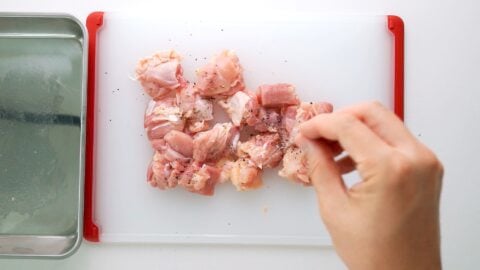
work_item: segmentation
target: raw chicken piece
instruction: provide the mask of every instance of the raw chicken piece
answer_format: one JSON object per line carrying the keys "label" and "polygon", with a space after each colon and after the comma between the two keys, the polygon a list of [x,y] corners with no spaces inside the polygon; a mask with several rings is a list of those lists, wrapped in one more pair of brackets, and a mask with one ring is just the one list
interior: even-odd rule
{"label": "raw chicken piece", "polygon": [[172,149],[183,156],[187,158],[189,158],[193,157],[193,140],[191,136],[182,132],[174,130],[172,130],[164,136],[164,139],[167,145]]}
{"label": "raw chicken piece", "polygon": [[225,50],[215,57],[205,66],[196,70],[197,80],[197,86],[199,91],[202,96],[213,97],[218,97],[220,98],[230,96],[236,92],[244,89],[243,70],[239,63],[239,60],[233,51]]}
{"label": "raw chicken piece", "polygon": [[308,103],[302,102],[297,108],[295,119],[294,123],[291,118],[293,114],[292,109],[289,107],[285,110],[284,115],[284,119],[283,121],[285,125],[285,129],[288,135],[288,143],[286,144],[291,144],[295,138],[298,133],[298,128],[300,124],[320,114],[325,113],[330,113],[333,111],[333,107],[330,103],[324,102],[312,103]]}
{"label": "raw chicken piece", "polygon": [[277,166],[281,161],[283,156],[283,152],[281,148],[281,139],[278,133],[273,133],[271,134],[260,134],[255,136],[251,138],[245,142],[240,142],[237,148],[237,154],[239,157],[243,157],[247,158],[253,162],[258,168],[263,169],[264,167],[269,168],[273,168]]}
{"label": "raw chicken piece", "polygon": [[197,89],[193,84],[189,84],[187,87],[182,89],[177,92],[177,104],[179,104],[183,116],[189,119],[203,120],[208,121],[213,120],[213,105],[211,100],[205,99],[200,96]]}
{"label": "raw chicken piece", "polygon": [[176,95],[176,102],[178,105],[182,113],[182,116],[189,118],[193,116],[193,110],[198,94],[194,84],[189,83],[186,87],[177,90]]}
{"label": "raw chicken piece", "polygon": [[196,161],[202,162],[209,161],[215,161],[220,159],[230,152],[233,152],[237,145],[239,138],[239,130],[230,123],[218,123],[210,130],[198,133],[194,138],[193,157]]}
{"label": "raw chicken piece", "polygon": [[172,130],[182,130],[185,124],[185,120],[181,118],[181,113],[180,109],[176,104],[175,99],[171,98],[167,98],[159,101],[150,101],[145,114],[144,125],[149,139],[151,140],[162,139],[165,134]]}
{"label": "raw chicken piece", "polygon": [[183,71],[180,63],[181,57],[174,50],[167,52],[161,52],[154,55],[149,58],[142,59],[138,62],[136,70],[137,78],[140,82],[146,93],[155,100],[159,100],[168,95],[174,90],[185,86],[185,81],[183,77]]}
{"label": "raw chicken piece", "polygon": [[200,170],[202,164],[200,163],[201,162],[191,161],[185,168],[180,177],[178,182],[180,186],[188,186],[194,174],[195,173],[199,170]]}
{"label": "raw chicken piece", "polygon": [[163,139],[160,139],[156,140],[152,140],[151,143],[153,148],[157,151],[162,154],[164,159],[170,162],[175,161],[188,162],[191,157],[190,158],[185,156],[178,152],[174,149]]}
{"label": "raw chicken piece", "polygon": [[179,185],[191,192],[206,195],[213,195],[215,186],[217,184],[220,173],[219,169],[209,165],[193,162],[168,161],[161,153],[157,151],[147,171],[147,180],[150,185],[163,190],[173,188]]}
{"label": "raw chicken piece", "polygon": [[206,130],[210,127],[209,121],[213,120],[213,106],[212,101],[202,98],[198,93],[198,91],[194,84],[189,84],[187,87],[177,91],[177,102],[182,112],[182,116],[187,119],[186,127],[187,131],[191,133],[195,133]]}
{"label": "raw chicken piece", "polygon": [[170,161],[166,159],[164,155],[160,152],[156,151],[147,172],[147,182],[151,185],[158,188],[162,189],[167,189],[176,187],[178,183],[178,179],[187,164],[179,161]]}
{"label": "raw chicken piece", "polygon": [[235,161],[230,158],[222,158],[216,163],[216,167],[220,170],[219,181],[219,183],[223,183],[229,181],[231,178],[231,172],[233,167],[235,163]]}
{"label": "raw chicken piece", "polygon": [[250,190],[258,188],[262,186],[261,171],[253,162],[247,159],[239,158],[233,165],[231,169],[230,176],[231,181],[238,191],[243,191]]}
{"label": "raw chicken piece", "polygon": [[278,173],[279,176],[283,177],[296,182],[300,183],[304,185],[311,185],[310,179],[308,175],[307,166],[307,161],[306,157],[304,153],[301,149],[296,146],[290,146],[286,151],[283,157],[283,167]]}
{"label": "raw chicken piece", "polygon": [[280,110],[276,108],[269,108],[267,109],[263,107],[261,107],[258,114],[257,119],[258,117],[258,121],[254,126],[255,130],[262,132],[279,132],[281,127],[282,121],[282,117],[280,113]]}
{"label": "raw chicken piece", "polygon": [[[144,89],[155,100],[150,102],[145,114],[144,124],[149,140],[156,151],[147,172],[147,181],[153,186],[162,189],[175,188],[178,184],[191,192],[206,195],[213,195],[216,184],[230,180],[237,190],[250,190],[262,186],[262,168],[274,168],[283,160],[283,168],[277,173],[281,176],[306,185],[312,185],[308,176],[306,155],[294,143],[294,138],[298,133],[300,124],[319,114],[332,112],[332,105],[328,103],[300,103],[293,85],[283,83],[268,85],[261,85],[256,94],[245,89],[242,68],[236,55],[231,51],[226,50],[217,55],[205,66],[196,71],[197,83],[189,83],[185,81],[179,55],[173,51],[156,54],[149,58],[140,60],[136,69],[137,77]],[[215,100],[228,114],[231,122],[209,126],[213,121],[213,104]],[[246,128],[245,132],[253,132],[249,140],[239,143],[240,128]]]}
{"label": "raw chicken piece", "polygon": [[302,102],[299,107],[297,111],[296,118],[297,122],[302,123],[316,116],[317,115],[325,113],[331,113],[333,110],[333,105],[327,102],[310,103]]}
{"label": "raw chicken piece", "polygon": [[278,83],[280,84],[266,85],[261,85],[258,89],[258,93],[260,101],[262,106],[267,107],[279,107],[293,105],[299,105],[299,100],[295,92],[295,88],[292,84]]}
{"label": "raw chicken piece", "polygon": [[324,102],[314,103],[307,103],[303,102],[298,106],[292,106],[288,107],[283,110],[283,119],[284,127],[287,133],[283,138],[285,145],[289,146],[286,151],[283,158],[283,167],[279,172],[280,176],[309,186],[311,183],[307,173],[307,167],[306,158],[303,152],[294,143],[295,138],[299,132],[298,128],[300,124],[314,117],[319,114],[326,113],[331,113],[333,110],[333,106],[329,103]]}
{"label": "raw chicken piece", "polygon": [[259,111],[260,107],[257,98],[255,94],[249,91],[239,91],[232,96],[226,100],[221,100],[217,103],[225,110],[229,116],[233,124],[238,127],[243,123],[245,123],[250,126],[254,125],[258,122],[257,115]]}
{"label": "raw chicken piece", "polygon": [[188,120],[186,126],[186,130],[191,134],[193,134],[208,130],[210,127],[210,125],[208,121],[200,121]]}
{"label": "raw chicken piece", "polygon": [[287,133],[288,135],[297,124],[296,116],[297,114],[298,106],[289,106],[287,107],[282,109],[282,113],[281,113],[283,118],[282,121],[283,126]]}
{"label": "raw chicken piece", "polygon": [[179,180],[178,184],[183,187],[187,190],[191,192],[209,196],[213,195],[215,186],[218,182],[220,171],[219,169],[209,165],[205,164],[201,165],[197,162],[193,162],[189,168],[185,171],[183,176]]}

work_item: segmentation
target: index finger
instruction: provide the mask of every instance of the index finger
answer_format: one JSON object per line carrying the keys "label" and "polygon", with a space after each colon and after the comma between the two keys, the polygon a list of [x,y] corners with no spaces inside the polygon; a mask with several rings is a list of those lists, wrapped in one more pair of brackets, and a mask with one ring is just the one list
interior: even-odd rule
{"label": "index finger", "polygon": [[354,115],[368,126],[372,131],[389,144],[393,146],[397,146],[409,144],[415,139],[407,129],[404,124],[395,114],[380,103],[375,101],[376,102],[369,102],[363,103],[342,109],[339,111],[350,113]]}
{"label": "index finger", "polygon": [[346,113],[339,112],[335,113],[318,115],[300,125],[300,131],[302,135],[310,139],[317,139],[322,138],[339,142],[343,149],[348,152],[352,159],[357,163],[368,158],[376,157],[380,156],[388,150],[389,146],[381,139],[369,128],[352,114]]}

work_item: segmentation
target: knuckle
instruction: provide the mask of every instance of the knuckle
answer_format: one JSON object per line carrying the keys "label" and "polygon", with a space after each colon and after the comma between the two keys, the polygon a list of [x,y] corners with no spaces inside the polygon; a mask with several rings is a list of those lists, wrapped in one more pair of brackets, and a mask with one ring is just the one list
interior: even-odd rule
{"label": "knuckle", "polygon": [[353,122],[356,118],[351,114],[346,112],[341,112],[338,114],[340,119],[343,123],[349,123]]}
{"label": "knuckle", "polygon": [[407,176],[411,175],[414,171],[415,169],[415,165],[412,161],[402,154],[398,153],[391,153],[389,158],[390,162],[390,168],[393,173],[398,176],[399,179],[403,179]]}
{"label": "knuckle", "polygon": [[418,152],[412,156],[410,155],[399,152],[390,153],[389,159],[390,161],[389,165],[392,177],[391,178],[394,183],[402,185],[413,182],[423,183],[432,182],[427,180],[431,179],[435,182],[441,183],[441,179],[443,175],[443,165],[433,153],[427,149]]}
{"label": "knuckle", "polygon": [[383,109],[384,107],[381,102],[374,100],[376,101],[371,101],[369,104],[370,107],[376,109]]}
{"label": "knuckle", "polygon": [[424,168],[433,173],[436,173],[440,175],[443,175],[444,169],[443,165],[440,161],[436,156],[435,154],[428,150],[426,150],[421,157],[421,161],[419,162]]}
{"label": "knuckle", "polygon": [[383,104],[378,101],[372,101],[368,103],[367,104],[367,108],[371,110],[373,112],[383,111],[386,110],[386,109]]}
{"label": "knuckle", "polygon": [[339,119],[341,124],[340,128],[343,132],[347,132],[353,128],[357,122],[358,120],[353,115],[346,113],[340,113],[339,115]]}

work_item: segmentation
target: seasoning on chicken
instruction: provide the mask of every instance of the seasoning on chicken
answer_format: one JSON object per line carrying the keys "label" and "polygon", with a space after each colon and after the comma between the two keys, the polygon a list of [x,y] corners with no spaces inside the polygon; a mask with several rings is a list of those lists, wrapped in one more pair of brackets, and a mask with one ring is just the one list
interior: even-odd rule
{"label": "seasoning on chicken", "polygon": [[255,189],[261,187],[263,183],[261,177],[262,170],[257,167],[253,162],[247,159],[243,158],[239,158],[233,165],[230,172],[230,178],[232,183],[238,191],[245,191]]}
{"label": "seasoning on chicken", "polygon": [[292,130],[297,124],[296,116],[297,114],[298,106],[289,106],[284,108],[283,108],[281,113],[283,118],[282,119],[282,123],[284,128],[288,135],[289,134],[290,134]]}
{"label": "seasoning on chicken", "polygon": [[280,109],[276,108],[267,108],[261,107],[257,116],[258,120],[256,124],[254,126],[255,130],[259,131],[260,132],[279,132],[281,129],[282,121],[282,117],[280,111]]}
{"label": "seasoning on chicken", "polygon": [[278,84],[266,85],[261,85],[258,89],[258,93],[261,105],[267,108],[272,107],[280,107],[292,105],[299,105],[299,100],[295,92],[295,88],[292,84],[280,83]]}
{"label": "seasoning on chicken", "polygon": [[183,117],[187,120],[186,127],[187,131],[191,133],[195,133],[206,130],[210,127],[209,121],[213,120],[213,106],[212,101],[202,98],[198,93],[198,91],[194,84],[188,84],[187,87],[183,88],[178,91],[176,96],[178,105],[179,105]]}
{"label": "seasoning on chicken", "polygon": [[311,185],[310,179],[308,175],[307,167],[307,163],[306,156],[302,150],[296,146],[290,146],[286,151],[283,157],[283,165],[282,169],[277,174],[282,177],[304,185]]}
{"label": "seasoning on chicken", "polygon": [[212,161],[216,161],[226,155],[233,152],[237,145],[239,138],[239,130],[230,123],[218,123],[210,130],[198,133],[194,138],[193,143],[193,156],[194,160],[201,162]]}
{"label": "seasoning on chicken", "polygon": [[178,178],[185,169],[186,164],[179,161],[169,161],[160,151],[156,151],[150,164],[147,173],[147,180],[153,187],[157,187],[162,190],[176,187],[178,183]]}
{"label": "seasoning on chicken", "polygon": [[226,100],[220,100],[218,103],[227,113],[233,124],[238,127],[244,123],[250,126],[252,126],[258,122],[257,116],[260,108],[257,98],[256,94],[249,91],[237,91],[234,95],[230,97]]}
{"label": "seasoning on chicken", "polygon": [[136,69],[137,79],[141,84],[146,93],[154,100],[158,100],[167,96],[175,90],[185,86],[185,81],[183,77],[183,70],[180,64],[181,57],[173,50],[171,51],[158,53],[148,58],[141,59],[138,63]]}
{"label": "seasoning on chicken", "polygon": [[253,162],[258,168],[263,169],[264,167],[269,168],[273,168],[277,166],[281,161],[283,156],[283,152],[281,148],[281,139],[279,134],[275,133],[267,134],[260,134],[250,138],[248,141],[239,143],[237,149],[237,156],[247,158]]}
{"label": "seasoning on chicken", "polygon": [[161,153],[158,150],[155,154],[147,172],[147,180],[150,185],[163,190],[173,188],[178,185],[183,187],[190,192],[206,195],[213,195],[215,186],[218,181],[220,173],[219,169],[209,165],[189,161],[183,162],[178,160],[170,161]]}
{"label": "seasoning on chicken", "polygon": [[218,182],[220,171],[219,169],[209,165],[205,164],[202,165],[198,162],[193,162],[180,178],[178,184],[183,187],[187,190],[191,192],[209,196],[213,195],[215,186]]}
{"label": "seasoning on chicken", "polygon": [[147,109],[145,113],[144,124],[148,137],[151,140],[162,139],[165,134],[172,130],[183,130],[185,124],[185,120],[181,117],[181,113],[180,109],[176,104],[175,99],[171,98],[167,98],[157,101],[150,101],[148,105]]}
{"label": "seasoning on chicken", "polygon": [[227,157],[223,158],[218,161],[217,162],[215,166],[220,170],[219,181],[219,183],[223,183],[231,180],[231,172],[235,162],[232,158],[225,158]]}
{"label": "seasoning on chicken", "polygon": [[215,57],[205,66],[200,68],[196,71],[197,79],[196,85],[198,88],[199,92],[202,96],[220,98],[231,96],[236,92],[244,89],[243,70],[239,63],[239,60],[233,51],[225,50]]}
{"label": "seasoning on chicken", "polygon": [[[147,171],[147,180],[149,184],[160,189],[168,189],[180,186],[191,192],[208,196],[213,195],[216,184],[231,181],[238,191],[252,190],[262,186],[262,169],[267,168],[276,168],[281,161],[284,165],[278,173],[280,176],[305,185],[312,185],[308,176],[306,155],[294,143],[294,139],[299,131],[299,125],[319,114],[332,112],[333,108],[330,103],[300,103],[293,85],[284,83],[265,85],[261,85],[256,93],[246,90],[241,67],[237,56],[231,51],[225,50],[215,57],[205,66],[196,70],[197,82],[191,83],[185,81],[180,63],[180,56],[173,51],[158,53],[149,58],[141,59],[136,69],[137,77],[144,89],[152,98],[145,113],[144,126],[150,142],[155,152]],[[211,127],[214,118],[213,105],[214,100],[225,110],[231,121],[227,123],[218,123]],[[249,138],[240,143],[240,129],[251,134]]]}

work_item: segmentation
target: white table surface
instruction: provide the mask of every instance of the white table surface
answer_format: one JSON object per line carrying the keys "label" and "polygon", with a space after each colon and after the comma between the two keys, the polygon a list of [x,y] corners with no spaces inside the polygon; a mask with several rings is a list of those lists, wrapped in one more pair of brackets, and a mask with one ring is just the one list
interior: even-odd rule
{"label": "white table surface", "polygon": [[[480,151],[480,51],[480,2],[476,0],[405,0],[401,1],[383,0],[288,1],[284,0],[273,1],[245,0],[235,2],[206,0],[200,1],[134,1],[94,0],[72,1],[50,0],[39,1],[1,0],[0,11],[66,12],[74,15],[84,22],[90,11],[158,10],[158,15],[172,8],[196,8],[200,13],[203,8],[215,8],[222,12],[235,12],[240,9],[293,11],[297,10],[340,13],[395,14],[402,16],[406,25],[406,56],[405,63],[406,85],[406,122],[411,131],[438,154],[446,169],[442,198],[441,214],[442,230],[442,252],[444,269],[477,269],[480,264],[480,188],[477,179],[480,174],[477,155]],[[320,248],[237,246],[137,245],[95,245],[83,243],[77,253],[64,260],[0,260],[0,269],[193,269],[334,269],[345,269],[333,249]]]}

